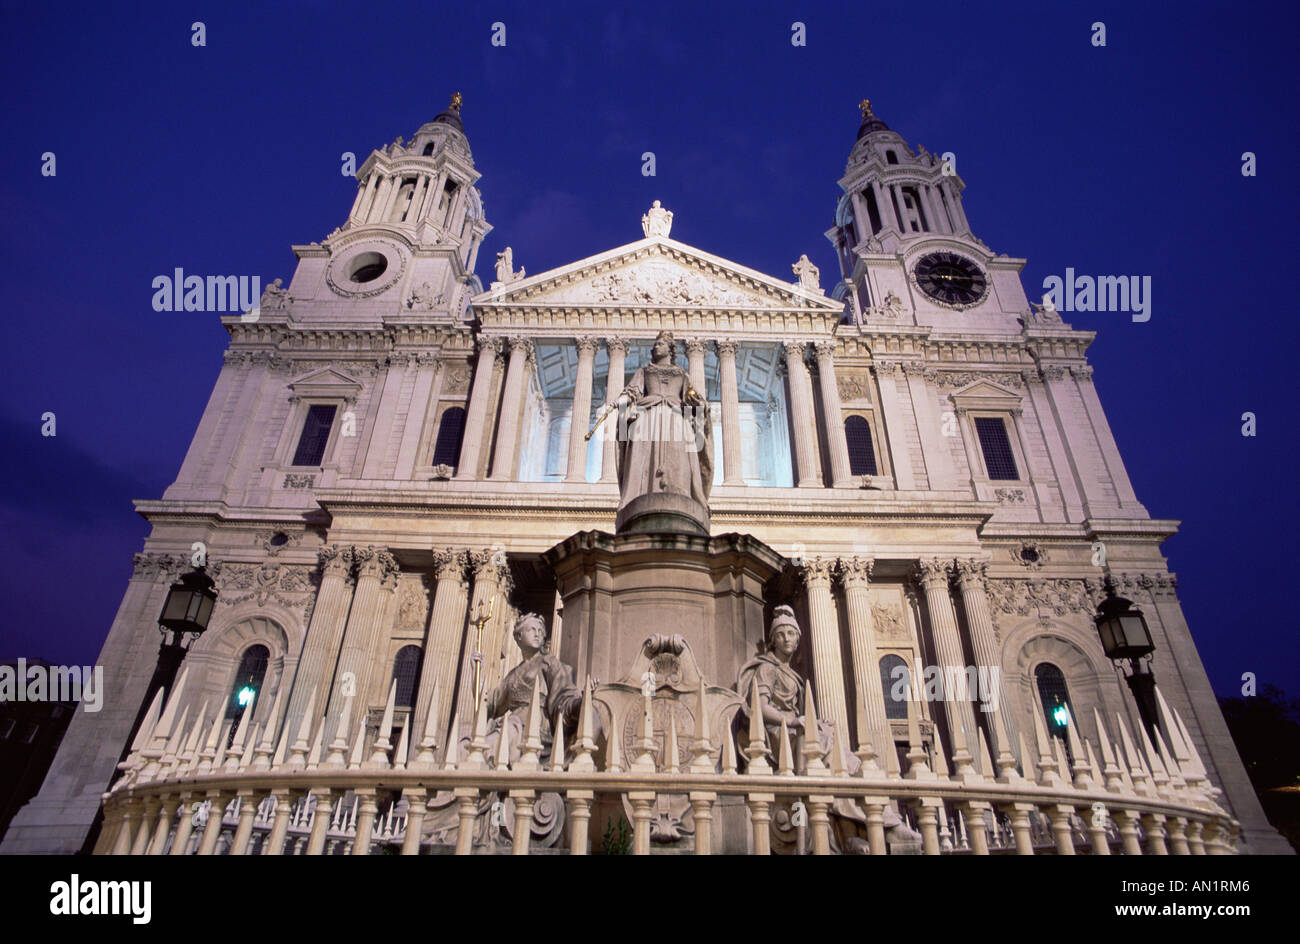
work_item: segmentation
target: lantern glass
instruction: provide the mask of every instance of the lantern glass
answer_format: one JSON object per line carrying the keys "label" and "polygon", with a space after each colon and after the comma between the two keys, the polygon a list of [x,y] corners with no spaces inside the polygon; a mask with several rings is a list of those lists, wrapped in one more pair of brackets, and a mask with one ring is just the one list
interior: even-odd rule
{"label": "lantern glass", "polygon": [[186,574],[170,588],[159,622],[164,627],[178,633],[200,634],[205,630],[212,612],[216,596],[211,579],[197,570]]}

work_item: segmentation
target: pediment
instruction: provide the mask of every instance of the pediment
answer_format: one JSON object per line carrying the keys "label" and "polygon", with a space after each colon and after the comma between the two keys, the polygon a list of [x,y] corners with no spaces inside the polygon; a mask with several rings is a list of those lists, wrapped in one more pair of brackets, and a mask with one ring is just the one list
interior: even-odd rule
{"label": "pediment", "polygon": [[330,367],[321,367],[288,384],[295,397],[308,396],[334,396],[346,398],[354,398],[361,389],[361,385],[350,377]]}
{"label": "pediment", "polygon": [[798,309],[839,314],[843,305],[816,291],[797,286],[664,237],[651,237],[614,250],[505,285],[498,284],[473,299],[475,305],[559,307],[654,307],[680,309]]}
{"label": "pediment", "polygon": [[993,382],[981,379],[954,391],[951,395],[952,400],[960,406],[973,409],[1009,409],[1017,407],[1021,404],[1022,396],[1014,391]]}

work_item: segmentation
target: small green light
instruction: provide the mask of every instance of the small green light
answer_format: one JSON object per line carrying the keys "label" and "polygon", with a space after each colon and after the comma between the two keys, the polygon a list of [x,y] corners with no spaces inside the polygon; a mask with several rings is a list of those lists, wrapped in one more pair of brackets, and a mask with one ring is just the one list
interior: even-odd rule
{"label": "small green light", "polygon": [[256,693],[254,688],[250,686],[245,686],[239,691],[237,699],[240,706],[247,706],[253,699]]}
{"label": "small green light", "polygon": [[1067,726],[1068,722],[1068,711],[1064,705],[1058,705],[1053,712],[1053,719],[1057,726],[1063,728]]}

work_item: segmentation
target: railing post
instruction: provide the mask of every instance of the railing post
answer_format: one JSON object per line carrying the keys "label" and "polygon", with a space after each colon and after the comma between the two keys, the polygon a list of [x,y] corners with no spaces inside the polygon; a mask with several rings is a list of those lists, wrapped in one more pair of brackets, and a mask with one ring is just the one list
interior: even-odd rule
{"label": "railing post", "polygon": [[1190,855],[1205,855],[1206,851],[1202,838],[1203,831],[1205,827],[1203,823],[1198,820],[1191,820],[1188,826],[1187,833],[1187,837]]}
{"label": "railing post", "polygon": [[770,830],[771,806],[775,799],[774,794],[752,793],[747,796],[753,834],[753,854],[758,855],[770,855]]}
{"label": "railing post", "polygon": [[1030,826],[1029,814],[1034,808],[1033,803],[1012,803],[1003,807],[1003,811],[1008,815],[1015,841],[1017,855],[1034,855]]}
{"label": "railing post", "polygon": [[712,813],[713,805],[717,798],[717,794],[713,792],[701,791],[689,793],[689,797],[692,808],[695,827],[695,855],[712,855]]}
{"label": "railing post", "polygon": [[123,807],[120,800],[108,800],[107,793],[102,801],[104,812],[104,824],[93,850],[93,855],[103,855],[110,854],[116,845],[116,840],[121,828],[123,817]]}
{"label": "railing post", "polygon": [[256,793],[251,789],[240,789],[237,794],[240,801],[239,819],[233,842],[229,851],[229,855],[246,855],[253,828],[253,824],[259,804],[256,800]]}
{"label": "railing post", "polygon": [[354,791],[358,799],[358,809],[352,855],[369,855],[371,841],[377,808],[376,793],[375,788],[361,788]]}
{"label": "railing post", "polygon": [[197,854],[202,855],[212,855],[214,851],[223,826],[224,813],[232,795],[228,792],[217,790],[208,790],[207,797],[211,803],[206,824]]}
{"label": "railing post", "polygon": [[986,828],[986,814],[991,812],[990,806],[987,802],[973,801],[961,805],[966,817],[966,831],[972,854],[984,856],[989,855]]}
{"label": "railing post", "polygon": [[1109,836],[1106,827],[1106,823],[1109,818],[1109,813],[1103,804],[1101,809],[1089,808],[1088,815],[1088,830],[1090,838],[1090,855],[1110,855]]}
{"label": "railing post", "polygon": [[459,825],[457,843],[455,851],[456,855],[472,855],[474,823],[477,815],[479,795],[479,788],[465,787],[459,787],[454,790],[454,795],[457,799]]}
{"label": "railing post", "polygon": [[588,855],[589,825],[591,813],[591,805],[595,794],[591,790],[568,790],[567,794],[569,818],[570,844],[570,855]]}
{"label": "railing post", "polygon": [[123,809],[121,825],[113,849],[113,855],[124,855],[129,854],[132,848],[132,841],[139,820],[141,803],[137,797],[127,797],[121,803]]}
{"label": "railing post", "polygon": [[306,854],[315,856],[323,854],[336,800],[335,793],[328,787],[316,787],[309,790],[309,796],[316,796],[316,801]]}
{"label": "railing post", "polygon": [[176,814],[176,830],[168,855],[185,855],[190,837],[193,829],[193,818],[194,812],[192,808],[195,794],[191,792],[184,792],[180,796]]}
{"label": "railing post", "polygon": [[941,801],[931,797],[923,797],[914,801],[923,842],[923,855],[939,855],[941,851],[938,834],[938,807]]}
{"label": "railing post", "polygon": [[422,787],[403,789],[403,797],[408,801],[406,830],[401,851],[402,855],[418,855],[422,836],[423,822],[426,813],[427,791]]}
{"label": "railing post", "polygon": [[627,795],[633,809],[633,855],[648,855],[650,851],[650,824],[651,812],[656,796],[654,791],[630,791]]}
{"label": "railing post", "polygon": [[274,818],[269,836],[261,851],[262,855],[282,855],[290,819],[296,799],[289,789],[282,788],[271,791],[271,796],[275,802]]}
{"label": "railing post", "polygon": [[884,801],[868,797],[864,802],[866,809],[866,817],[868,840],[872,855],[882,856],[887,854],[887,847],[883,823]]}
{"label": "railing post", "polygon": [[1175,816],[1168,828],[1169,850],[1172,855],[1189,855],[1190,851],[1186,831],[1188,824],[1187,818],[1180,816]]}
{"label": "railing post", "polygon": [[1138,828],[1139,816],[1135,810],[1121,810],[1114,816],[1118,822],[1123,847],[1125,855],[1143,855],[1138,838]]}
{"label": "railing post", "polygon": [[1068,804],[1049,804],[1046,809],[1047,816],[1051,823],[1055,841],[1057,855],[1075,855],[1075,849],[1071,829],[1071,818],[1074,812],[1073,806]]}
{"label": "railing post", "polygon": [[1165,831],[1164,824],[1167,818],[1160,814],[1148,813],[1142,816],[1142,824],[1147,836],[1147,845],[1146,854],[1151,855],[1168,855],[1168,850],[1165,843]]}
{"label": "railing post", "polygon": [[509,797],[513,800],[515,809],[512,848],[512,855],[528,855],[530,850],[531,825],[535,801],[535,790],[510,790]]}
{"label": "railing post", "polygon": [[161,800],[161,806],[153,837],[145,853],[149,855],[161,855],[166,844],[177,809],[177,805],[180,801],[176,795],[162,795]]}
{"label": "railing post", "polygon": [[144,855],[147,851],[153,832],[152,827],[159,813],[161,805],[159,798],[155,796],[148,796],[142,801],[143,812],[134,836],[131,848],[131,855]]}
{"label": "railing post", "polygon": [[825,795],[810,795],[808,799],[809,815],[808,819],[812,834],[812,851],[814,855],[830,855],[829,828],[829,818],[828,811],[834,800],[833,796]]}

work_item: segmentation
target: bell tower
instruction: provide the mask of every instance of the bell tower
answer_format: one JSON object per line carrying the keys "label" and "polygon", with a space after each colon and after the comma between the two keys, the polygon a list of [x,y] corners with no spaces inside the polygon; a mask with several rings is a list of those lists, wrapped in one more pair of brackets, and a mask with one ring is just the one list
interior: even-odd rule
{"label": "bell tower", "polygon": [[834,226],[825,233],[836,249],[842,278],[833,296],[846,302],[845,320],[861,324],[878,320],[895,323],[1011,327],[1029,309],[1017,276],[1023,261],[995,255],[972,231],[962,205],[964,182],[956,171],[955,160],[932,154],[920,144],[914,149],[874,113],[869,99],[860,103],[861,120],[840,186]]}

